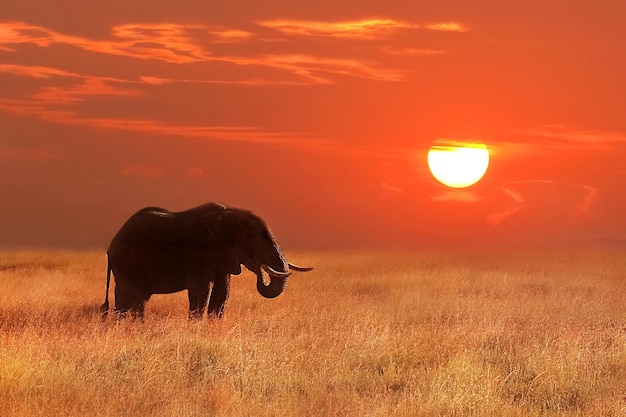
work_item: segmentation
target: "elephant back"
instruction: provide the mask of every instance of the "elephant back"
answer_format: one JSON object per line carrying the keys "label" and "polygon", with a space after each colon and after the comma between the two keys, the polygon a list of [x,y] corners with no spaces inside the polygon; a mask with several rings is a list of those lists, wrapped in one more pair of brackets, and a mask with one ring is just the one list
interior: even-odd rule
{"label": "elephant back", "polygon": [[166,241],[175,239],[177,233],[175,223],[175,214],[167,210],[157,207],[147,207],[132,215],[124,224],[112,240],[108,250],[109,254],[114,256],[119,251],[138,246],[149,246],[158,244],[162,244]]}

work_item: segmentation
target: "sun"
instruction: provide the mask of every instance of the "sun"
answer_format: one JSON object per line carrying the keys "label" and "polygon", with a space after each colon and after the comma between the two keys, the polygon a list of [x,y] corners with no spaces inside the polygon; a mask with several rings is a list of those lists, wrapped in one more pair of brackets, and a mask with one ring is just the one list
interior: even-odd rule
{"label": "sun", "polygon": [[432,174],[438,181],[447,186],[454,188],[466,188],[476,183],[483,177],[487,170],[489,163],[489,152],[485,144],[477,142],[469,142],[449,140],[438,140],[430,149],[428,153],[428,165]]}

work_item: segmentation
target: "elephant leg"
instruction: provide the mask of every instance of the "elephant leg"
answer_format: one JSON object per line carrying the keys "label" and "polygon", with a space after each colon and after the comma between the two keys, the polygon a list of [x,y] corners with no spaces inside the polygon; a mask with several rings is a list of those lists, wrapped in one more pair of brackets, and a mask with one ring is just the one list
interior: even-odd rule
{"label": "elephant leg", "polygon": [[145,320],[144,319],[145,304],[147,300],[143,299],[140,299],[135,302],[130,308],[128,312],[133,319],[138,319],[141,321]]}
{"label": "elephant leg", "polygon": [[116,286],[115,291],[115,311],[118,316],[123,317],[130,316],[134,318],[138,318],[143,319],[144,315],[145,303],[151,297],[138,291],[132,291],[128,289],[124,289],[120,286]]}
{"label": "elephant leg", "polygon": [[208,284],[203,287],[192,287],[188,289],[189,309],[189,318],[193,318],[197,319],[201,318],[206,307],[208,298],[209,289]]}
{"label": "elephant leg", "polygon": [[226,300],[228,299],[230,283],[230,274],[221,274],[216,277],[211,293],[208,310],[209,317],[215,317],[220,318],[223,316],[223,312]]}
{"label": "elephant leg", "polygon": [[204,264],[197,259],[192,257],[187,257],[184,265],[185,273],[185,284],[188,292],[189,308],[189,318],[198,319],[202,317],[208,301],[209,291],[209,287],[211,279],[210,270],[208,270]]}

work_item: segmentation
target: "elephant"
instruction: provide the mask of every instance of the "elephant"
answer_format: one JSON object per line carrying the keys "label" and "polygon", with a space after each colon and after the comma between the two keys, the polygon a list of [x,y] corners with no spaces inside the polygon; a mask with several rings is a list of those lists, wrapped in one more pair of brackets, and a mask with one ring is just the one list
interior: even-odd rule
{"label": "elephant", "polygon": [[[130,315],[143,319],[145,304],[153,294],[165,294],[188,290],[189,318],[201,318],[208,303],[208,317],[221,318],[229,295],[230,277],[242,273],[241,264],[257,275],[257,291],[265,298],[275,298],[285,290],[291,271],[307,272],[314,268],[301,267],[288,262],[265,221],[253,212],[219,203],[208,203],[184,211],[173,212],[157,207],[145,207],[130,217],[113,238],[107,252],[108,258],[105,301],[99,309],[104,319],[109,311],[109,287],[112,272],[115,279],[115,312],[120,316]],[[265,283],[262,272],[269,274],[269,285]]]}

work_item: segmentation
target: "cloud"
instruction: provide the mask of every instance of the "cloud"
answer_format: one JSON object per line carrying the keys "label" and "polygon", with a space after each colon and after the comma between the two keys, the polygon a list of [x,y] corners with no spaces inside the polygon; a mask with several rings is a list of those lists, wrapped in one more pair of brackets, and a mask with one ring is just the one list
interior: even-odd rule
{"label": "cloud", "polygon": [[251,32],[234,29],[224,28],[217,28],[212,30],[209,30],[209,32],[214,38],[214,42],[232,43],[237,42],[248,40],[256,36]]}
{"label": "cloud", "polygon": [[68,35],[39,26],[21,22],[5,22],[0,24],[0,46],[13,50],[20,44],[31,44],[44,48],[56,44],[67,44],[86,51],[145,59],[157,59],[175,63],[193,62],[210,58],[206,51],[190,37],[189,31],[198,27],[173,24],[153,24],[147,25],[131,24],[114,26],[112,30],[113,40],[98,40],[77,36]]}
{"label": "cloud", "polygon": [[397,47],[385,46],[380,48],[382,52],[391,55],[401,56],[414,55],[414,56],[421,55],[427,56],[434,55],[443,55],[448,53],[448,51],[440,49],[430,49],[407,47]]}
{"label": "cloud", "polygon": [[[89,112],[83,112],[93,99],[103,97],[134,97],[158,94],[160,86],[182,83],[210,83],[258,86],[277,84],[313,85],[335,83],[344,76],[374,81],[403,81],[412,69],[395,68],[388,63],[389,54],[436,55],[443,51],[399,46],[395,49],[385,49],[383,45],[374,45],[372,51],[378,54],[380,61],[370,54],[367,59],[360,58],[353,48],[345,47],[346,54],[302,48],[303,43],[294,41],[292,33],[298,25],[311,36],[326,36],[334,38],[360,38],[375,41],[397,33],[420,28],[416,24],[388,19],[368,19],[349,22],[312,22],[288,20],[270,20],[246,26],[254,31],[228,26],[167,23],[133,23],[112,26],[108,37],[93,38],[65,33],[38,25],[18,21],[0,22],[0,49],[10,52],[35,51],[57,45],[64,46],[63,51],[71,51],[74,60],[81,60],[81,52],[107,55],[106,76],[80,73],[73,67],[69,70],[49,66],[12,63],[0,63],[0,72],[33,79],[30,87],[12,91],[13,96],[4,96],[0,90],[0,112],[57,123],[158,135],[295,146],[312,150],[348,150],[334,144],[332,140],[287,132],[274,132],[256,127],[220,126],[197,124],[176,124],[147,117],[138,119],[101,117],[96,113],[100,106],[89,106]],[[198,71],[198,63],[218,66],[223,70],[233,66],[238,71],[224,71],[224,78],[220,80],[217,70]],[[142,66],[135,62],[129,66],[127,58],[144,61],[147,65],[159,61],[159,65]],[[245,44],[245,48],[228,46],[217,47],[224,43]],[[113,60],[117,57],[125,58],[123,67]],[[277,39],[281,48],[272,48]],[[134,76],[127,76],[129,70],[136,71]],[[267,39],[268,28],[274,38]],[[154,68],[149,72],[143,72],[141,68]]]}
{"label": "cloud", "polygon": [[309,55],[299,55],[269,55],[264,57],[265,62],[270,63],[273,67],[282,68],[287,71],[292,72],[319,83],[329,83],[330,79],[317,75],[319,73],[343,75],[376,80],[395,81],[399,81],[403,79],[404,74],[396,70],[386,70],[363,64],[361,61],[352,59],[322,58]]}
{"label": "cloud", "polygon": [[[13,64],[0,64],[0,72],[39,79],[64,78],[72,81],[68,86],[66,81],[63,86],[56,85],[44,86],[30,96],[29,100],[35,103],[47,103],[55,105],[64,104],[70,104],[80,102],[91,96],[135,96],[145,94],[137,88],[128,88],[123,85],[155,84],[166,83],[161,79],[150,77],[140,77],[137,81],[126,80],[118,78],[83,75],[76,73],[44,66],[32,66]],[[50,83],[59,83],[55,80]]]}
{"label": "cloud", "polygon": [[626,132],[591,129],[587,129],[559,124],[541,126],[534,129],[522,129],[517,132],[523,135],[541,139],[545,145],[556,145],[574,147],[595,148],[606,149],[610,144],[621,143],[626,143]]}
{"label": "cloud", "polygon": [[403,31],[422,29],[437,31],[468,32],[470,28],[466,25],[458,22],[446,22],[430,23],[422,25],[391,19],[369,19],[346,21],[321,21],[276,19],[256,22],[260,25],[290,36],[329,37],[370,40],[377,39],[384,39]]}
{"label": "cloud", "polygon": [[213,60],[215,58],[190,34],[194,29],[210,33],[210,27],[198,25],[185,25],[170,23],[160,24],[127,24],[115,26],[111,29],[115,40],[98,42],[91,40],[84,44],[84,48],[105,53],[123,55],[141,59],[154,59],[179,64]]}
{"label": "cloud", "polygon": [[34,94],[33,98],[38,101],[47,102],[56,105],[74,103],[85,100],[87,96],[137,96],[145,94],[137,89],[124,88],[117,86],[111,85],[109,81],[101,78],[86,78],[79,84],[69,87],[56,87],[50,86],[41,88],[38,92]]}
{"label": "cloud", "polygon": [[151,85],[162,85],[169,84],[175,81],[175,80],[165,78],[161,77],[147,76],[140,76],[139,78],[140,82]]}
{"label": "cloud", "polygon": [[626,144],[626,131],[596,129],[560,124],[553,124],[530,128],[510,130],[505,140],[491,139],[489,146],[491,155],[501,157],[512,157],[519,158],[524,156],[533,157],[541,152],[582,151],[600,151],[604,152],[615,149],[617,145],[622,146]]}
{"label": "cloud", "polygon": [[[301,84],[315,84],[332,82],[326,77],[319,74],[337,74],[377,80],[399,80],[399,71],[356,58],[333,58],[320,55],[294,53],[274,54],[262,54],[251,52],[239,55],[220,54],[210,49],[215,43],[234,42],[264,42],[253,33],[232,28],[201,25],[185,25],[172,23],[150,24],[128,24],[118,25],[111,28],[111,39],[97,40],[84,37],[68,35],[39,26],[21,22],[0,22],[0,47],[6,50],[15,50],[21,45],[31,44],[44,48],[57,44],[68,45],[84,51],[143,60],[154,60],[174,64],[210,63],[236,65],[240,73],[243,67],[249,67],[250,72],[255,72],[255,67],[266,67],[276,71],[269,79],[261,80],[248,76],[242,80],[207,80],[222,83],[228,82],[255,85],[285,82],[285,74],[295,75]],[[69,72],[41,67],[30,68],[6,65],[4,71],[16,74],[40,77],[47,77],[52,75],[71,76]],[[380,31],[384,27],[394,27],[402,25],[382,22],[372,23],[357,25],[350,29],[344,29],[347,33]],[[164,82],[164,78],[144,75],[146,82],[157,81]],[[297,45],[291,45],[294,52],[300,49]]]}
{"label": "cloud", "polygon": [[12,100],[0,99],[0,110],[16,115],[37,117],[45,121],[86,127],[179,137],[243,142],[263,144],[277,144],[305,148],[312,150],[319,149],[327,149],[333,146],[333,141],[321,138],[311,138],[303,135],[281,132],[275,132],[257,127],[239,126],[223,126],[180,124],[175,124],[149,119],[95,118],[84,117],[73,111],[49,109],[44,103],[40,103],[29,100]]}
{"label": "cloud", "polygon": [[598,193],[598,189],[588,185],[562,182],[550,180],[528,180],[507,182],[500,187],[503,193],[512,200],[514,204],[488,215],[486,219],[488,223],[494,226],[498,226],[516,214],[526,210],[533,210],[539,215],[546,217],[556,217],[570,221],[579,222],[589,217],[593,217],[592,208]]}
{"label": "cloud", "polygon": [[[333,48],[314,51],[303,49],[302,42],[294,40],[295,37],[323,37],[339,39],[376,41],[383,42],[391,36],[416,29],[465,32],[468,28],[460,23],[434,23],[423,25],[391,19],[367,19],[339,22],[282,19],[256,22],[256,32],[235,27],[196,24],[160,23],[131,23],[112,26],[110,37],[96,39],[80,36],[70,35],[41,26],[17,21],[0,23],[0,49],[7,51],[16,51],[24,45],[34,45],[45,48],[55,45],[66,45],[87,52],[146,61],[158,61],[177,65],[204,63],[236,66],[237,71],[230,72],[241,77],[234,79],[223,79],[213,78],[194,80],[200,82],[228,83],[259,86],[273,84],[332,84],[332,75],[348,76],[383,81],[396,81],[404,79],[404,75],[414,68],[404,70],[391,67],[383,55],[425,56],[442,54],[446,51],[413,46],[404,37],[402,42],[410,44],[399,46],[380,45],[375,49],[383,54],[378,60],[370,55],[364,60],[353,48],[346,48],[346,54],[331,56]],[[24,75],[46,77],[54,75],[69,76],[68,72],[40,67],[32,70],[17,67],[11,68],[7,66],[4,71]],[[168,78],[146,73],[141,78],[147,83],[165,83]],[[258,66],[274,70],[262,79],[258,79]],[[245,44],[247,48],[225,48],[218,45],[227,43]],[[280,48],[270,47],[280,40]],[[272,31],[273,37],[267,37],[267,29]],[[185,82],[195,81],[187,78]]]}
{"label": "cloud", "polygon": [[487,215],[486,218],[487,223],[493,226],[497,226],[501,224],[506,219],[513,215],[517,212],[523,208],[523,205],[519,205],[517,206],[509,207],[501,210],[501,211],[493,213]]}
{"label": "cloud", "polygon": [[13,64],[0,64],[0,72],[16,75],[43,79],[55,76],[64,77],[83,77],[79,74],[45,66],[33,66]]}
{"label": "cloud", "polygon": [[468,202],[475,202],[484,200],[484,197],[472,191],[466,190],[454,189],[456,190],[450,190],[436,196],[431,196],[431,199],[435,201],[445,201]]}
{"label": "cloud", "polygon": [[368,19],[364,20],[338,22],[295,20],[270,20],[257,22],[262,26],[270,28],[284,34],[302,36],[320,36],[346,38],[361,39],[369,39],[384,38],[397,31],[417,28],[418,26],[413,24],[397,21],[390,19]]}
{"label": "cloud", "polygon": [[458,32],[469,32],[469,27],[461,23],[455,22],[444,22],[440,23],[432,23],[425,26],[426,29],[437,31]]}
{"label": "cloud", "polygon": [[[14,115],[35,117],[48,122],[80,126],[98,129],[106,129],[155,135],[219,141],[250,143],[266,145],[279,145],[283,148],[288,148],[334,155],[339,154],[355,158],[385,158],[398,152],[387,147],[365,146],[359,146],[343,143],[335,138],[315,137],[309,135],[290,132],[279,132],[253,126],[198,125],[192,124],[177,124],[149,119],[97,118],[83,116],[73,111],[47,108],[46,103],[41,103],[30,100],[14,100],[0,99],[0,110]],[[186,173],[194,175],[198,175],[201,168],[193,167]]]}

